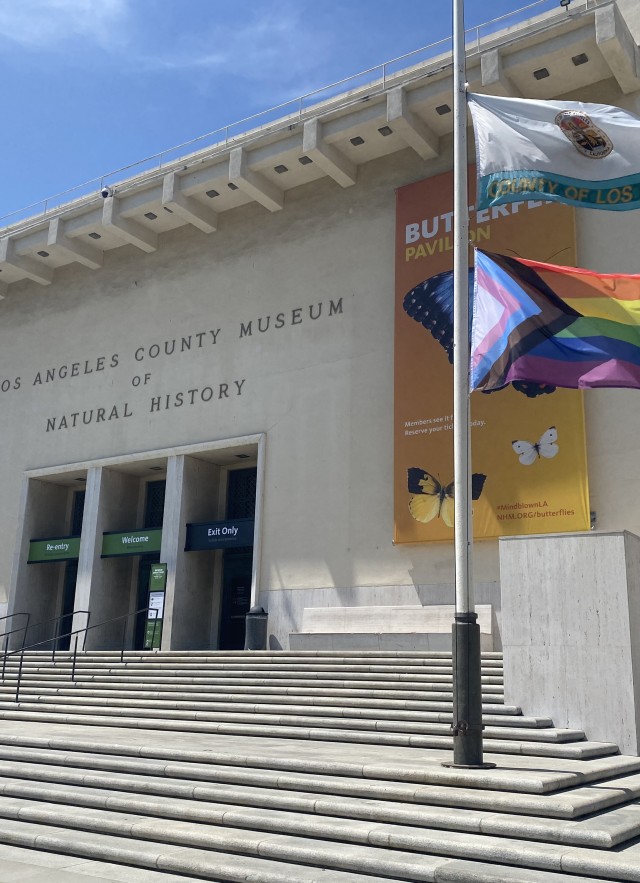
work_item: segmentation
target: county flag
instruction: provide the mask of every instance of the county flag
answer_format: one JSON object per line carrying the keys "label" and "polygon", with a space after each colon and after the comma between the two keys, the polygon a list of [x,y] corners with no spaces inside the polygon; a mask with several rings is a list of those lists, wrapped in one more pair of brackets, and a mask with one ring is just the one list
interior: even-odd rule
{"label": "county flag", "polygon": [[640,389],[640,275],[599,274],[586,270],[560,266],[477,251],[472,315],[470,388],[491,391],[517,381],[572,388],[616,387]]}
{"label": "county flag", "polygon": [[475,132],[478,184],[476,208],[480,210],[497,204],[535,199],[557,201],[581,207],[611,210],[628,210],[640,207],[640,118],[629,112],[612,106],[558,100],[550,101],[507,98],[469,93],[468,100]]}

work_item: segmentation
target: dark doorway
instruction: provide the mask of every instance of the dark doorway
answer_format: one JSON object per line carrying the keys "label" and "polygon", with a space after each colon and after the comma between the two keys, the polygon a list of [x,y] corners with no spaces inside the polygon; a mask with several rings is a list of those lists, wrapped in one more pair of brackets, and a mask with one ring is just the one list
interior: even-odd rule
{"label": "dark doorway", "polygon": [[67,562],[65,567],[62,596],[61,617],[58,624],[57,633],[60,636],[57,641],[57,650],[69,650],[71,639],[70,633],[73,627],[73,616],[78,566],[77,560]]}
{"label": "dark doorway", "polygon": [[[166,486],[165,480],[147,482],[146,489],[144,519],[143,528],[161,528],[163,524],[164,506]],[[151,553],[146,555],[142,555],[139,560],[136,602],[136,610],[142,610],[148,606],[149,598],[149,578],[151,565],[160,562],[160,553]],[[133,650],[144,650],[147,612],[136,615],[133,640]]]}
{"label": "dark doorway", "polygon": [[[149,602],[149,581],[151,565],[160,562],[160,553],[152,553],[140,556],[138,571],[137,591],[136,610],[141,610],[147,607]],[[147,613],[141,613],[136,617],[133,646],[134,650],[144,650]]]}
{"label": "dark doorway", "polygon": [[224,556],[224,562],[222,596],[222,602],[219,646],[221,650],[244,650],[245,636],[245,617],[250,608],[252,567],[252,551],[241,553],[228,550]]}
{"label": "dark doorway", "polygon": [[[245,642],[245,617],[250,608],[253,553],[252,546],[228,550],[224,551],[219,644],[220,650],[243,650]],[[255,467],[230,471],[228,479],[227,508],[226,519],[241,518],[254,518],[256,493],[257,469]]]}
{"label": "dark doorway", "polygon": [[[56,644],[58,650],[66,650],[70,648],[71,638],[70,633],[73,627],[73,616],[78,568],[78,560],[73,560],[66,563],[65,567],[60,614],[61,618],[58,624],[57,631],[59,637]],[[71,519],[70,532],[72,536],[81,536],[85,498],[85,490],[74,492]]]}

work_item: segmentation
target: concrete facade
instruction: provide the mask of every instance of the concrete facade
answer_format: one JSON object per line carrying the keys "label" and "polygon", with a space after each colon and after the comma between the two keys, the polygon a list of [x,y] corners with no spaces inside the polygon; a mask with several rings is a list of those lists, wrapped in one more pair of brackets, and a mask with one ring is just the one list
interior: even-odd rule
{"label": "concrete facade", "polygon": [[557,726],[581,728],[595,741],[614,740],[626,754],[640,754],[640,538],[627,532],[547,537],[507,538],[500,541],[505,691],[505,702],[524,702],[524,713],[551,715]]}
{"label": "concrete facade", "polygon": [[[163,647],[184,650],[218,646],[223,579],[221,554],[184,552],[186,523],[224,518],[228,473],[243,466],[256,466],[258,484],[251,598],[270,611],[269,645],[287,648],[289,633],[299,630],[305,607],[451,604],[454,552],[449,544],[395,547],[391,544],[393,353],[394,206],[396,188],[451,168],[451,117],[435,111],[451,97],[450,59],[439,58],[309,110],[303,117],[281,121],[161,171],[118,184],[112,197],[94,194],[43,218],[1,231],[0,404],[5,457],[2,467],[0,601],[46,618],[62,609],[62,564],[26,565],[30,538],[68,535],[74,491],[86,487],[75,609],[90,608],[95,622],[136,610],[138,565],[133,558],[101,559],[102,533],[141,528],[147,482],[167,478],[161,557],[169,565]],[[574,4],[575,13],[553,12],[472,49],[468,61],[472,89],[613,103],[640,114],[637,9],[624,3]],[[640,532],[636,439],[640,430],[636,391],[588,392],[586,406],[591,498],[599,529]],[[638,272],[637,214],[577,211],[579,264],[603,271]],[[492,605],[497,619],[496,647],[500,647],[501,611],[498,542],[488,540],[475,546],[476,599]],[[122,623],[91,639],[94,647],[117,645]],[[531,74],[545,63],[553,74],[542,81]],[[590,62],[576,67],[569,59],[584,51]]]}

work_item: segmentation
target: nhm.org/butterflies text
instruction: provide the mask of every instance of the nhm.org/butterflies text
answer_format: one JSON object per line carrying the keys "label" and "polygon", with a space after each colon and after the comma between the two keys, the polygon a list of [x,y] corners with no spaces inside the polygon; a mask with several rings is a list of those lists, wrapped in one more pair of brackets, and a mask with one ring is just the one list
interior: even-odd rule
{"label": "nhm.org/butterflies text", "polygon": [[514,520],[530,519],[563,516],[572,516],[576,512],[572,509],[562,508],[554,510],[549,509],[549,503],[545,500],[540,501],[526,502],[518,502],[506,504],[498,504],[496,507],[497,517],[498,521]]}

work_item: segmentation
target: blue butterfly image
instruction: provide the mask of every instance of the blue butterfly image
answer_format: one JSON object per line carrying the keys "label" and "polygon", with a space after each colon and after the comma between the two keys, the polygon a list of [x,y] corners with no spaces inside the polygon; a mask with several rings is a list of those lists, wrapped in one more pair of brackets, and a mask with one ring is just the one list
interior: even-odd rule
{"label": "blue butterfly image", "polygon": [[[447,354],[450,363],[453,363],[453,271],[446,271],[435,275],[420,283],[408,292],[403,299],[403,307],[407,315],[422,325],[443,348]],[[517,391],[531,398],[552,393],[556,390],[556,386],[518,381],[511,384]],[[473,302],[474,278],[474,269],[469,267],[470,317],[470,327]]]}

